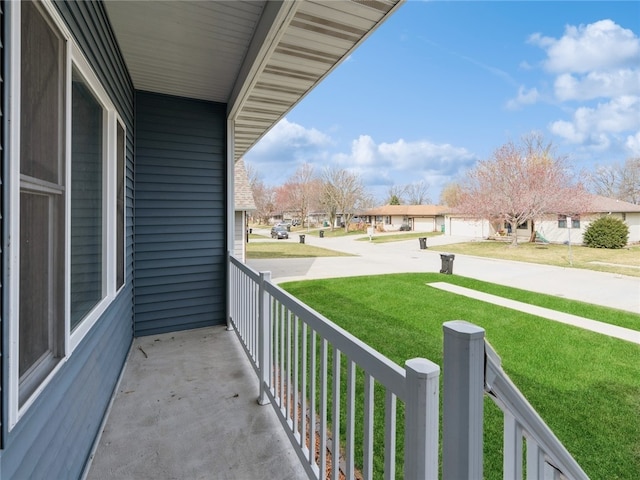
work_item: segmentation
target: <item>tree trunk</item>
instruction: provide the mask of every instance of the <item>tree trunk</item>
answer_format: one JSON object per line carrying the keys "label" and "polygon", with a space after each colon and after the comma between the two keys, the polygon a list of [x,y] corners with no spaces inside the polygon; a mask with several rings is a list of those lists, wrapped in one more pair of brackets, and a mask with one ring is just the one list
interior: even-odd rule
{"label": "tree trunk", "polygon": [[536,233],[534,220],[531,220],[531,233],[529,242],[531,243],[535,243],[536,239]]}
{"label": "tree trunk", "polygon": [[515,223],[511,221],[509,221],[510,227],[511,225],[512,239],[511,246],[518,246],[517,233],[517,223]]}

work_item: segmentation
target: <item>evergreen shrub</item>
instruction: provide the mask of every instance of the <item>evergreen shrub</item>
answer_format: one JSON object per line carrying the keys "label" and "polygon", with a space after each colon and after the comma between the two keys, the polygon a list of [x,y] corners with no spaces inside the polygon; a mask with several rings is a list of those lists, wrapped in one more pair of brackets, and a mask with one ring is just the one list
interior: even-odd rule
{"label": "evergreen shrub", "polygon": [[597,248],[617,249],[625,247],[628,241],[629,231],[628,227],[621,219],[610,216],[603,216],[590,224],[587,228],[583,236],[583,244],[588,247]]}

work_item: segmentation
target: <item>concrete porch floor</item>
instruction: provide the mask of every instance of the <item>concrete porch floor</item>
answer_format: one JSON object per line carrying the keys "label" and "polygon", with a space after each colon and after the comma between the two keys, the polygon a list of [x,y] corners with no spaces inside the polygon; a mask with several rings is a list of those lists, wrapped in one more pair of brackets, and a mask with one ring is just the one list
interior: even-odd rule
{"label": "concrete porch floor", "polygon": [[251,479],[258,478],[303,479],[306,475],[271,406],[257,405],[258,380],[234,332],[228,331],[222,326],[135,338],[117,394],[86,478],[93,480],[114,479]]}

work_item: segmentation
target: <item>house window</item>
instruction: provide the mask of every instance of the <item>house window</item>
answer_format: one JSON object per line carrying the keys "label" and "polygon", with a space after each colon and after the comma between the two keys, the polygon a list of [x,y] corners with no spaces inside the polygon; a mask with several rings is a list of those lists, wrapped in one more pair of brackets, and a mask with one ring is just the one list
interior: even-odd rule
{"label": "house window", "polygon": [[391,216],[385,216],[385,224],[391,224]]}
{"label": "house window", "polygon": [[526,222],[519,223],[517,226],[517,229],[524,229],[524,230],[528,229],[528,221],[524,221]]}
{"label": "house window", "polygon": [[565,215],[558,215],[558,228],[567,228],[567,216]]}
{"label": "house window", "polygon": [[104,297],[103,278],[103,264],[104,258],[103,243],[103,155],[104,109],[93,93],[86,81],[74,67],[72,76],[71,181],[71,306],[71,330],[75,329],[80,322],[97,304]]}
{"label": "house window", "polygon": [[16,119],[9,118],[10,160],[8,182],[10,212],[9,237],[20,240],[7,246],[9,262],[9,378],[9,426],[10,430],[102,314],[125,282],[125,156],[126,132],[109,97],[80,51],[66,32],[55,8],[50,3],[16,2],[9,18],[11,45],[15,46],[10,73],[9,112],[16,112]]}
{"label": "house window", "polygon": [[574,229],[579,229],[580,227],[580,219],[579,215],[575,215],[571,216],[571,227]]}
{"label": "house window", "polygon": [[65,44],[63,38],[32,2],[21,2],[21,61],[20,128],[19,199],[20,203],[19,308],[19,355],[18,359],[19,401],[20,406],[33,393],[44,377],[50,373],[63,354],[64,328],[64,281],[65,275],[64,248],[65,188],[64,125],[61,113],[65,102],[64,87]]}

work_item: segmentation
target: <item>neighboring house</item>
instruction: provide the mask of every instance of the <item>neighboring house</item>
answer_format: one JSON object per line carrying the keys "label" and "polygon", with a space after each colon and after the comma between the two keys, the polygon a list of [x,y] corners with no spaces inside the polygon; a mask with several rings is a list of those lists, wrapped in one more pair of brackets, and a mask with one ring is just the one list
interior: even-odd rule
{"label": "neighboring house", "polygon": [[610,215],[625,222],[629,228],[628,243],[640,243],[640,205],[600,196],[593,196],[591,201],[590,212],[569,217],[562,215],[551,215],[536,223],[535,228],[545,239],[552,243],[563,243],[569,241],[569,235],[572,244],[582,244],[584,232],[593,221],[603,216]]}
{"label": "neighboring house", "polygon": [[134,337],[226,323],[227,251],[233,251],[236,236],[233,183],[234,163],[396,9],[396,0],[369,2],[254,1],[248,2],[21,2],[0,0],[0,82],[2,231],[0,475],[4,478],[79,478],[84,470]]}
{"label": "neighboring house", "polygon": [[376,225],[382,225],[385,231],[394,231],[399,230],[402,225],[408,225],[413,231],[422,232],[437,232],[442,231],[442,226],[444,223],[444,217],[447,207],[439,205],[384,205],[364,212],[363,215],[367,217],[368,224],[375,220]]}
{"label": "neighboring house", "polygon": [[248,237],[248,229],[247,212],[256,210],[255,203],[243,160],[241,159],[235,163],[234,172],[234,233],[234,243],[233,254],[238,258],[245,262],[246,244]]}
{"label": "neighboring house", "polygon": [[[591,222],[604,215],[611,215],[624,221],[629,228],[629,243],[640,243],[640,205],[600,196],[593,195],[588,212],[572,216],[553,214],[533,222],[528,221],[518,226],[515,233],[520,241],[529,241],[534,229],[538,234],[538,239],[552,243],[563,243],[582,244],[584,232]],[[466,236],[475,238],[508,237],[514,234],[508,225],[455,213],[446,213],[445,218],[445,234],[450,235]]]}

